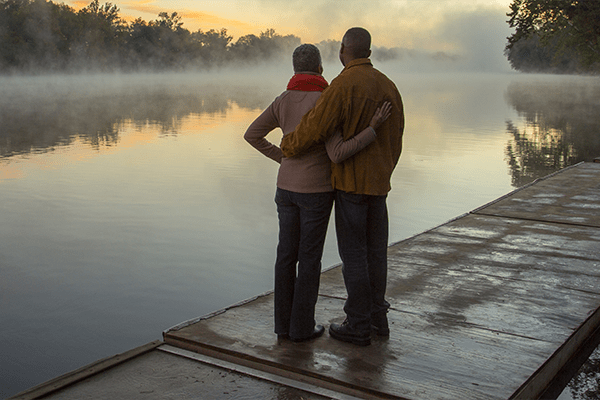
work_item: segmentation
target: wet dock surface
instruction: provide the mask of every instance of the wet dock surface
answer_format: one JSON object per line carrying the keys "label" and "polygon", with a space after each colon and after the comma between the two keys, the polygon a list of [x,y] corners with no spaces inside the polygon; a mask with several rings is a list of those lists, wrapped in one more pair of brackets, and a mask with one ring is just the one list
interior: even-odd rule
{"label": "wet dock surface", "polygon": [[[549,383],[563,359],[570,357],[567,350],[583,339],[574,335],[578,329],[593,331],[598,325],[599,316],[595,314],[600,304],[600,164],[589,163],[568,169],[504,197],[467,215],[390,247],[387,297],[392,306],[388,315],[391,331],[390,338],[374,338],[372,345],[362,348],[334,340],[326,334],[313,342],[301,344],[277,340],[272,331],[273,295],[267,295],[208,318],[164,333],[166,343],[268,370],[280,370],[282,374],[354,395],[414,399],[507,399],[514,395],[530,399]],[[328,324],[342,321],[345,290],[339,266],[323,273],[316,315],[317,323]],[[564,353],[554,356],[561,347]]]}
{"label": "wet dock surface", "polygon": [[[273,331],[273,294],[268,293],[212,314],[189,321],[164,332],[164,341],[138,357],[81,381],[56,393],[66,398],[76,390],[118,390],[119,385],[128,385],[127,398],[137,398],[132,393],[146,393],[145,398],[192,398],[203,385],[217,398],[281,398],[392,398],[418,400],[423,399],[532,399],[538,397],[600,326],[600,163],[584,163],[567,169],[507,195],[475,211],[389,247],[388,300],[392,307],[388,315],[391,333],[389,338],[374,336],[370,346],[360,347],[333,339],[327,334],[306,344],[277,339]],[[343,320],[343,306],[346,293],[339,265],[323,273],[316,313],[317,322],[326,325]]]}

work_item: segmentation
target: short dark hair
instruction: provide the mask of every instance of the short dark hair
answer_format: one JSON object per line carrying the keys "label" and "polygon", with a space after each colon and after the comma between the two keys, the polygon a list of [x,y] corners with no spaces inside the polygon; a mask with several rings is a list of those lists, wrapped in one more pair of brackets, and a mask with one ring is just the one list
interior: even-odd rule
{"label": "short dark hair", "polygon": [[355,27],[348,30],[343,37],[342,42],[347,49],[351,52],[355,58],[368,58],[371,44],[371,35],[365,28]]}
{"label": "short dark hair", "polygon": [[318,73],[321,62],[321,57],[320,53],[318,49],[315,45],[309,44],[302,44],[294,50],[292,59],[293,63],[294,72],[313,72]]}

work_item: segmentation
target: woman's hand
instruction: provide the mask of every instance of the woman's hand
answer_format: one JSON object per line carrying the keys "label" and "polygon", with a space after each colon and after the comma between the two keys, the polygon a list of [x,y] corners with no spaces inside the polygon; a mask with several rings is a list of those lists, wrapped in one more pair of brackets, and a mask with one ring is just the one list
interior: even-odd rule
{"label": "woman's hand", "polygon": [[373,116],[370,123],[370,127],[375,129],[379,126],[390,116],[392,107],[391,102],[385,101],[381,107],[378,107]]}

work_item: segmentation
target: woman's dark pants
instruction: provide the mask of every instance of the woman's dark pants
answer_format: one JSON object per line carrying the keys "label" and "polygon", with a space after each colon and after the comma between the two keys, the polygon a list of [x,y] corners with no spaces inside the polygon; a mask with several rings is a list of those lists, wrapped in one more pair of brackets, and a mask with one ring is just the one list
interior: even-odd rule
{"label": "woman's dark pants", "polygon": [[275,270],[275,334],[287,334],[294,339],[302,339],[312,335],[315,324],[314,313],[318,296],[321,268],[321,261],[328,224],[334,199],[334,192],[316,193],[297,193],[278,188],[275,197],[279,219],[279,240]]}

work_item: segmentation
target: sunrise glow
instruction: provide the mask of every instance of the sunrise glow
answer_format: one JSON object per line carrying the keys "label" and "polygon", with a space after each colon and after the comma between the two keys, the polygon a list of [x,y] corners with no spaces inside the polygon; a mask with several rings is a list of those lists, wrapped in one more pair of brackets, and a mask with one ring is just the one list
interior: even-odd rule
{"label": "sunrise glow", "polygon": [[[182,19],[185,28],[193,32],[199,29],[205,31],[224,28],[236,39],[246,34],[257,34],[271,28],[281,35],[293,34],[300,37],[302,41],[316,43],[326,39],[340,40],[347,27],[362,26],[370,30],[375,46],[397,47],[444,51],[461,48],[462,35],[470,35],[479,30],[478,35],[486,35],[486,26],[478,26],[476,21],[485,21],[490,18],[504,25],[510,1],[481,0],[477,1],[448,1],[386,0],[371,2],[351,0],[343,3],[332,1],[318,1],[310,0],[300,3],[275,0],[234,0],[212,1],[130,0],[111,2],[119,7],[121,17],[128,22],[140,17],[146,21],[155,20],[160,12],[176,12]],[[76,9],[84,7],[90,2],[83,0],[64,2]]]}

